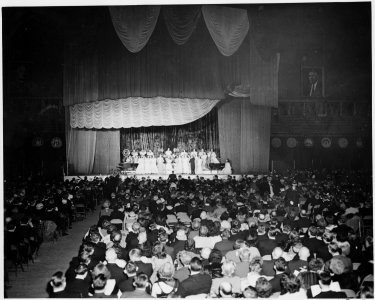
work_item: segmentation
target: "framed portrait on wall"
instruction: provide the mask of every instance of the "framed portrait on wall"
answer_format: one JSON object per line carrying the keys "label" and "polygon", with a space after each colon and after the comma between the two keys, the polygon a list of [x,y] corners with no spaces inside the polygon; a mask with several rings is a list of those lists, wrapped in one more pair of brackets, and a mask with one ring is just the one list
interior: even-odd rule
{"label": "framed portrait on wall", "polygon": [[324,68],[315,66],[310,67],[306,66],[301,66],[301,89],[303,97],[314,98],[320,98],[324,97]]}

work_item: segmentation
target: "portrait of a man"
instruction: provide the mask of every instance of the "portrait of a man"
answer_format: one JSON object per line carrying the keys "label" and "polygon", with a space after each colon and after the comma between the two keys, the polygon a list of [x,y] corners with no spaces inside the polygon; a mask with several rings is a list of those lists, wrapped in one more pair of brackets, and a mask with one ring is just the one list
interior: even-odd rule
{"label": "portrait of a man", "polygon": [[302,67],[301,72],[302,94],[302,96],[312,98],[319,98],[324,97],[324,72],[323,68],[319,67]]}

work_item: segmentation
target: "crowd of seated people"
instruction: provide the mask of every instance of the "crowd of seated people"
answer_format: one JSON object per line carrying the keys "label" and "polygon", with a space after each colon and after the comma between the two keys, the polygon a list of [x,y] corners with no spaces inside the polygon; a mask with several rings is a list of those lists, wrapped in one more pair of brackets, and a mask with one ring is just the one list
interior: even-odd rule
{"label": "crowd of seated people", "polygon": [[372,193],[370,176],[363,172],[317,172],[299,171],[283,176],[272,174],[268,176],[244,176],[237,180],[230,176],[224,180],[215,177],[211,180],[201,178],[168,180],[158,180],[130,178],[112,178],[97,223],[92,225],[84,235],[76,257],[72,259],[66,272],[56,272],[48,284],[48,290],[50,297],[163,298],[167,297],[238,298],[267,298],[271,297],[303,299],[308,298],[373,298],[373,253],[372,226],[366,226],[364,220],[372,218]]}
{"label": "crowd of seated people", "polygon": [[81,204],[88,210],[95,211],[96,201],[101,201],[102,196],[111,189],[111,183],[108,181],[96,180],[88,183],[87,178],[81,180],[68,181],[64,182],[59,180],[49,181],[44,178],[36,176],[25,179],[17,178],[17,180],[7,180],[4,185],[4,273],[6,286],[10,287],[11,283],[9,282],[8,271],[14,269],[17,273],[17,269],[24,270],[24,266],[31,261],[33,262],[43,241],[55,241],[61,236],[66,236],[72,227],[72,223],[76,221],[74,217],[75,205]]}

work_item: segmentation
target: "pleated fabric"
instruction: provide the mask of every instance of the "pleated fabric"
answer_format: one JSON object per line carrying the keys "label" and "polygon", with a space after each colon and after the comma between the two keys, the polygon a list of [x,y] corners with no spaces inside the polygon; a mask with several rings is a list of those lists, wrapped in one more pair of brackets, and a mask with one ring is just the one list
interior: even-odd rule
{"label": "pleated fabric", "polygon": [[70,124],[72,128],[94,128],[98,129],[142,127],[180,125],[192,122],[202,117],[212,110],[212,109],[220,100],[200,99],[192,99],[168,98],[158,97],[152,98],[130,97],[132,98],[113,100],[104,100],[92,103],[84,103],[70,106]]}
{"label": "pleated fabric", "polygon": [[189,6],[166,6],[162,8],[162,12],[165,22],[167,28],[170,35],[174,42],[178,45],[182,45],[186,43],[189,39],[196,27],[199,19],[201,15],[201,6],[195,5]]}
{"label": "pleated fabric", "polygon": [[135,53],[141,51],[147,43],[153,32],[160,12],[160,6],[114,6],[109,8],[113,25],[119,38],[123,44],[130,52]]}
{"label": "pleated fabric", "polygon": [[225,56],[231,56],[239,49],[249,30],[249,22],[247,12],[247,10],[241,9],[231,8],[213,5],[204,5],[202,8],[202,13],[207,27],[220,53]]}

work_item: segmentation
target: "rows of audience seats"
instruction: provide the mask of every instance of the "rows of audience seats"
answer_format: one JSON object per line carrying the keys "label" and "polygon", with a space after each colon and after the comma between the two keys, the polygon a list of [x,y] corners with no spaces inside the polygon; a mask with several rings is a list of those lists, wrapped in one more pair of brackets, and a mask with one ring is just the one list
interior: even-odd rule
{"label": "rows of audience seats", "polygon": [[[131,178],[109,177],[104,181],[99,178],[90,181],[83,179],[63,183],[61,193],[56,193],[56,187],[50,187],[53,195],[62,200],[67,199],[75,206],[77,197],[75,191],[90,190],[99,190],[103,197],[97,223],[88,228],[82,237],[82,243],[65,270],[58,270],[47,284],[47,291],[50,297],[77,298],[83,297],[128,298],[174,297],[189,298],[336,298],[373,298],[373,264],[372,199],[371,176],[365,172],[337,171],[294,171],[282,175],[276,174],[253,176],[243,176],[237,180],[233,177],[206,179],[197,177],[184,179],[152,180],[148,178]],[[64,228],[69,225],[70,215]]]}

